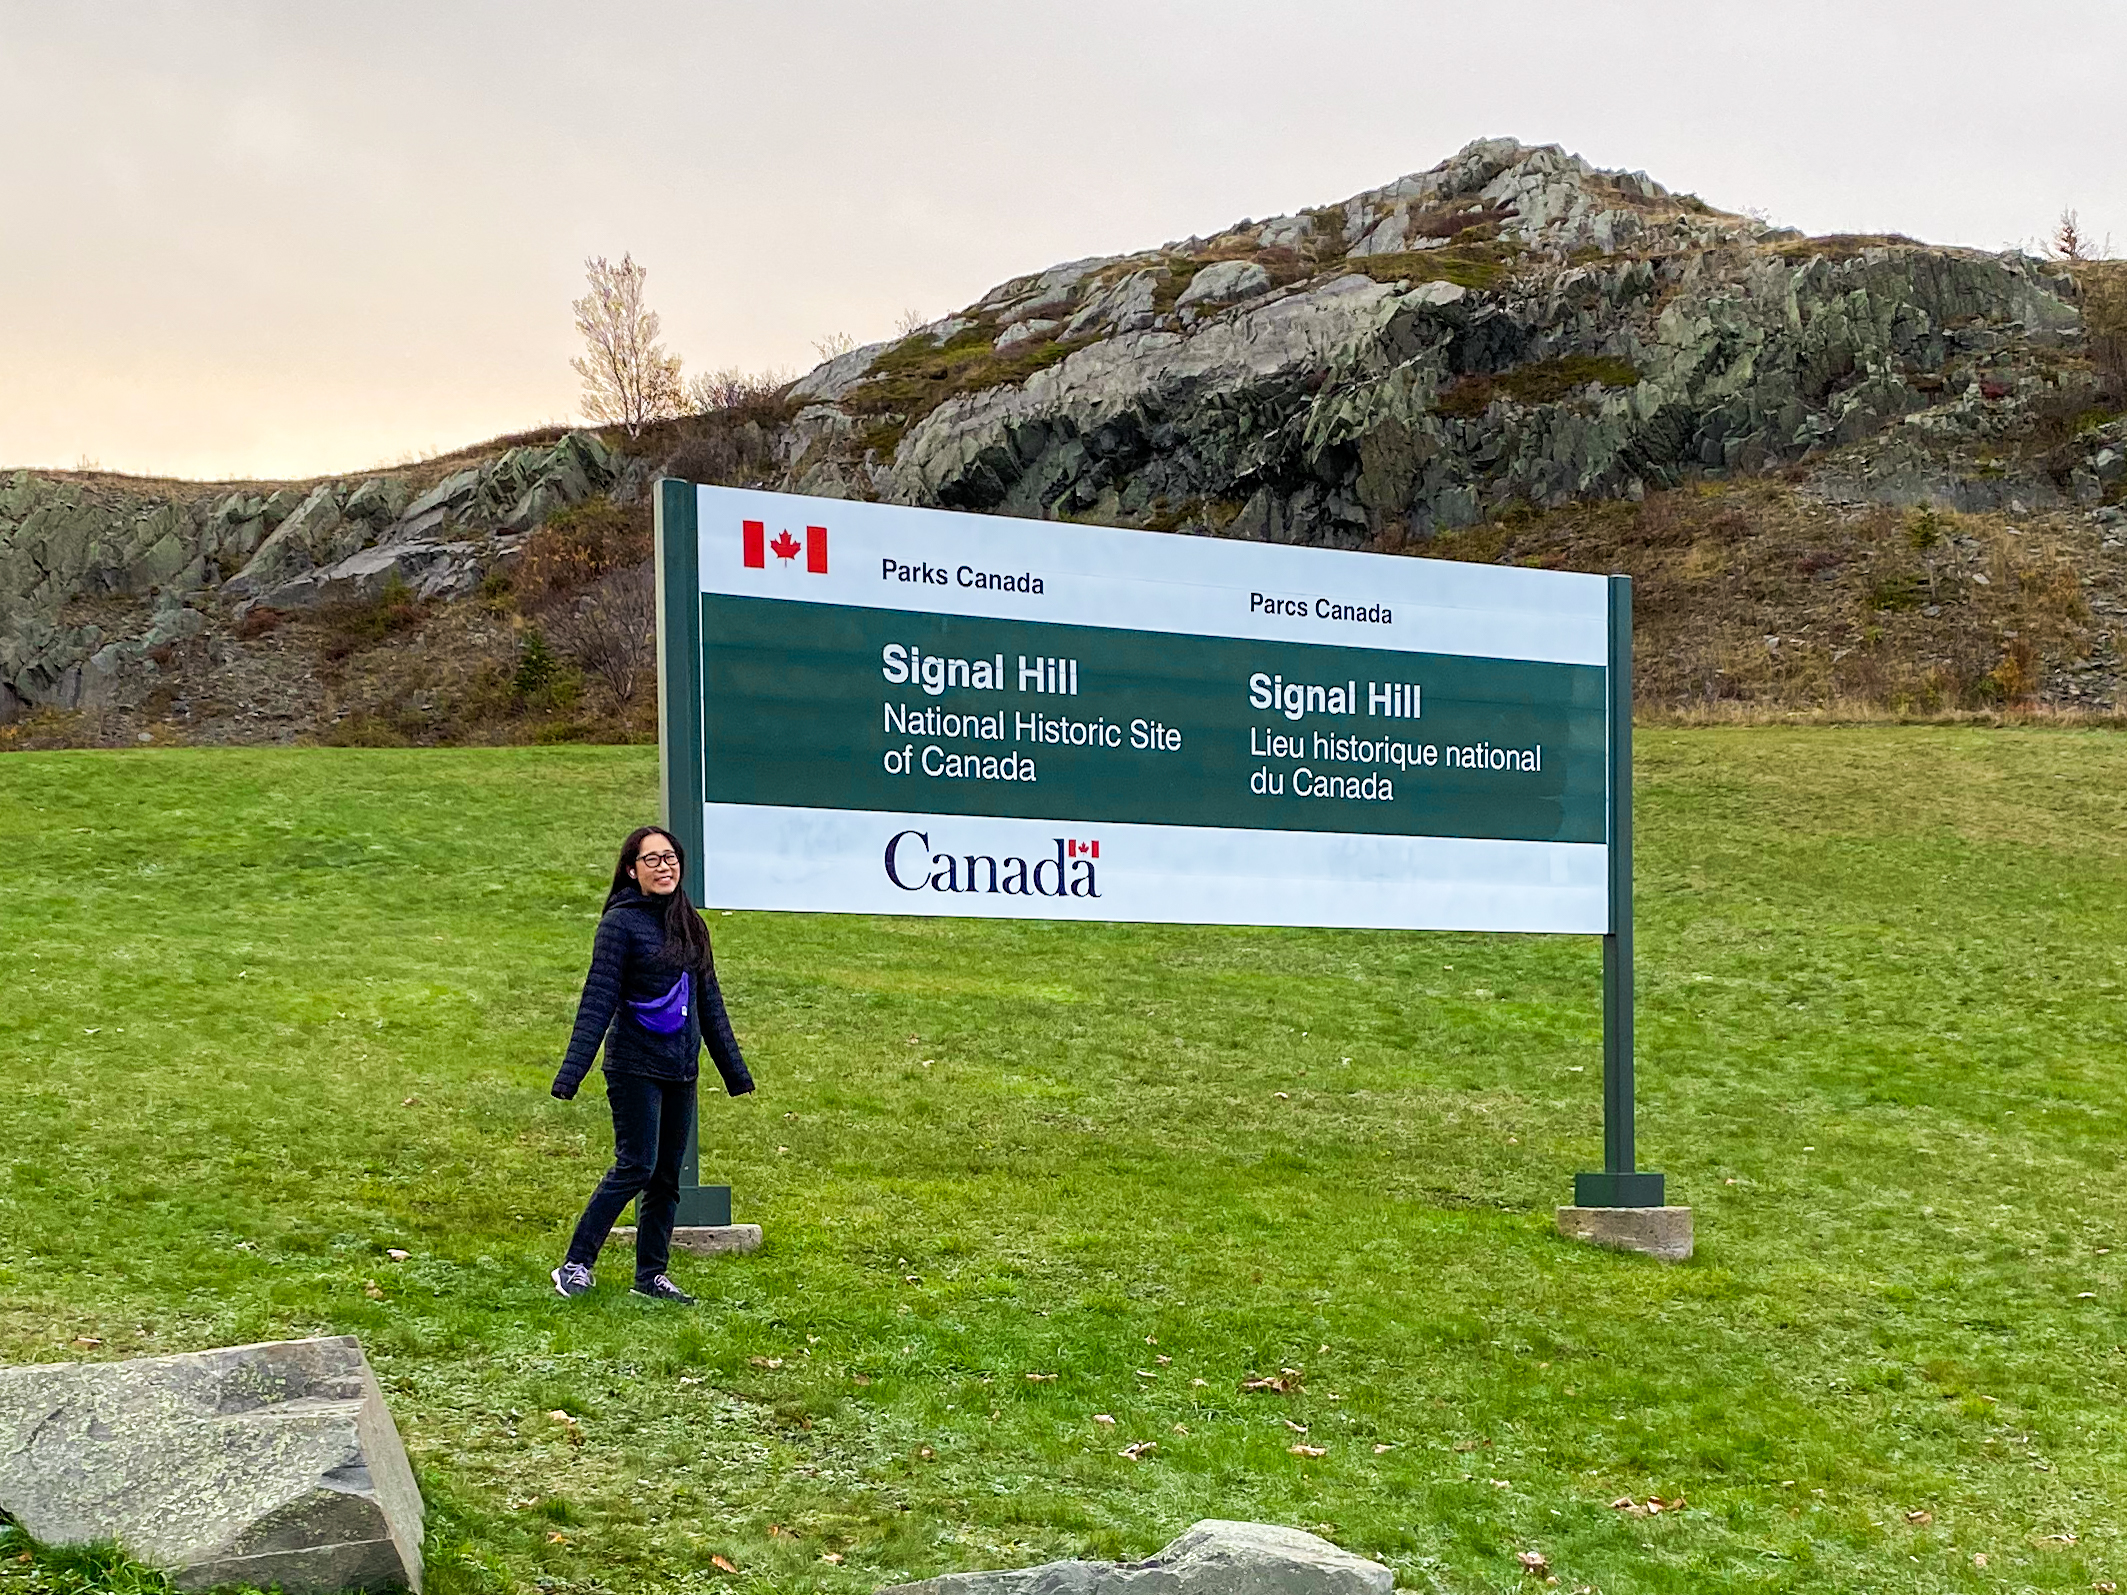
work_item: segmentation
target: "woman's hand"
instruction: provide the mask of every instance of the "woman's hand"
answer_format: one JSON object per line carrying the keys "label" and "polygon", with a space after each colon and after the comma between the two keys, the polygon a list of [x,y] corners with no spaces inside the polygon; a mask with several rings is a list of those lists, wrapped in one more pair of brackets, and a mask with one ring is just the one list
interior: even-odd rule
{"label": "woman's hand", "polygon": [[572,1100],[576,1094],[575,1089],[565,1089],[561,1082],[557,1079],[550,1089],[551,1095],[557,1099],[565,1101]]}

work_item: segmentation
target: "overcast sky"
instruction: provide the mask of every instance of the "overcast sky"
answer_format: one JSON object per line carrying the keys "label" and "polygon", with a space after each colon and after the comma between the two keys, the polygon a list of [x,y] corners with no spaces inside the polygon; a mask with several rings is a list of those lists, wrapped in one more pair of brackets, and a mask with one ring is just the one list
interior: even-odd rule
{"label": "overcast sky", "polygon": [[1080,255],[1125,251],[1327,201],[1431,165],[1480,135],[1546,142],[1808,231],[1888,231],[1992,249],[2041,239],[2065,205],[2127,250],[2123,0],[2063,0],[2041,8],[1968,3],[1406,3],[1113,0],[759,3],[136,3],[0,2],[0,462],[202,476],[289,475],[375,466],[574,414],[572,299],[587,255],[633,253],[687,367],[807,368],[823,335],[885,336],[904,309],[940,316],[1009,276]]}

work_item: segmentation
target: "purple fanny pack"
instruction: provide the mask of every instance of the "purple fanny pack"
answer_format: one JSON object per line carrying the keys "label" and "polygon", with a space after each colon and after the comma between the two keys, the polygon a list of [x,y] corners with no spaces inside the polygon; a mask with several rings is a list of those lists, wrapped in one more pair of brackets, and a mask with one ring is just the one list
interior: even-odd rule
{"label": "purple fanny pack", "polygon": [[661,997],[646,1001],[628,1000],[629,1007],[643,1027],[653,1032],[667,1035],[679,1032],[686,1023],[691,993],[691,974],[683,970],[672,987]]}

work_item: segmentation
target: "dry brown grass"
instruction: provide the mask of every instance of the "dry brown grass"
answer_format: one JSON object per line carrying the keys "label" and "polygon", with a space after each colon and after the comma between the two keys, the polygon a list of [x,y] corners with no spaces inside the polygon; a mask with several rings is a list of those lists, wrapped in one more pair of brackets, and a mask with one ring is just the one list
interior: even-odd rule
{"label": "dry brown grass", "polygon": [[1508,516],[1411,547],[1425,556],[1632,574],[1635,579],[1636,681],[1640,701],[1650,712],[1718,721],[1808,716],[1896,718],[2048,712],[2073,708],[2074,665],[2107,654],[2109,625],[2089,600],[2127,595],[2127,557],[2104,549],[2090,524],[2072,515],[2022,521],[1928,510],[1832,506],[1774,482],[1696,485],[1646,498]]}
{"label": "dry brown grass", "polygon": [[2075,270],[2092,367],[2099,378],[2101,397],[2115,404],[2127,404],[2127,260],[2083,262]]}
{"label": "dry brown grass", "polygon": [[652,556],[651,510],[647,500],[622,506],[601,497],[557,512],[529,536],[510,578],[518,605],[527,615],[537,613],[584,591],[609,573],[640,564]]}

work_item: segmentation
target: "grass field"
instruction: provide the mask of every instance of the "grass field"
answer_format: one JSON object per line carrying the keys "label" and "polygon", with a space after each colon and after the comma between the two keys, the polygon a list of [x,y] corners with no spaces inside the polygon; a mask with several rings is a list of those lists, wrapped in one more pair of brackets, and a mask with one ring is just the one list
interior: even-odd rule
{"label": "grass field", "polygon": [[[726,990],[761,1092],[705,1104],[704,1159],[769,1238],[756,1257],[681,1266],[705,1305],[689,1315],[630,1300],[620,1256],[591,1298],[563,1304],[545,1279],[611,1144],[600,1098],[548,1099],[615,841],[654,805],[649,750],[253,751],[14,755],[1,762],[0,1359],[119,1357],[279,1336],[356,1332],[379,1367],[429,1493],[436,1591],[858,1590],[951,1569],[1148,1552],[1203,1515],[1287,1521],[1388,1561],[1414,1590],[1536,1589],[1516,1553],[1541,1550],[1566,1591],[2086,1590],[2127,1576],[2124,1113],[2127,1072],[2127,741],[2109,733],[1916,729],[1645,732],[1640,745],[1641,1147],[1697,1216],[1699,1256],[1674,1268],[1558,1240],[1549,1213],[1599,1155],[1598,947],[1587,940],[712,915]],[[0,1589],[65,1581],[51,1566],[6,1562]],[[1305,1371],[1290,1395],[1239,1387],[1284,1367]]]}

